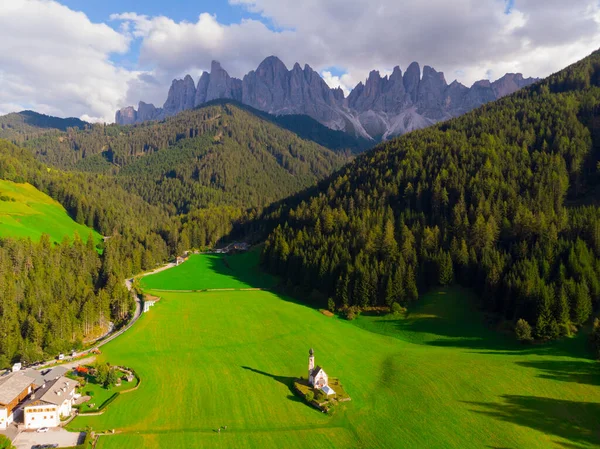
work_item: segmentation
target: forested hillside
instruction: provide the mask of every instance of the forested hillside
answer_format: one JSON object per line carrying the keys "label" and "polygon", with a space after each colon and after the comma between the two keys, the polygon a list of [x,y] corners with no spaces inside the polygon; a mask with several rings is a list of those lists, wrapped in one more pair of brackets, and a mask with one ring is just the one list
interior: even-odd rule
{"label": "forested hillside", "polygon": [[307,291],[315,289],[334,299],[337,308],[406,304],[417,300],[419,292],[433,286],[459,282],[479,291],[484,308],[513,323],[522,318],[533,325],[535,336],[542,339],[568,334],[588,321],[600,298],[600,210],[596,207],[566,207],[566,198],[575,202],[589,195],[597,181],[596,165],[599,159],[600,51],[536,85],[449,122],[390,141],[361,156],[321,185],[318,192],[282,217],[281,224],[269,237],[262,257],[266,267]]}
{"label": "forested hillside", "polygon": [[107,330],[108,321],[112,321],[118,325],[128,320],[134,304],[124,285],[125,277],[154,267],[171,256],[193,247],[211,246],[233,229],[233,225],[244,221],[249,214],[236,207],[207,208],[184,216],[170,216],[161,208],[150,205],[137,195],[126,192],[113,178],[102,175],[65,172],[47,167],[34,159],[29,151],[0,140],[0,179],[20,183],[27,182],[62,203],[75,221],[94,228],[109,238],[102,244],[100,255],[89,235],[75,235],[74,239],[66,238],[58,244],[52,244],[48,236],[43,236],[40,242],[33,242],[28,239],[0,238],[0,368],[8,366],[9,362],[19,360],[33,362],[75,347]]}
{"label": "forested hillside", "polygon": [[38,137],[45,134],[52,134],[57,135],[62,131],[66,131],[71,128],[83,129],[90,125],[82,120],[75,118],[66,118],[66,119],[50,116],[32,111],[23,111],[18,113],[11,113],[0,117],[0,139],[5,139],[15,143],[22,143],[30,139]]}
{"label": "forested hillside", "polygon": [[203,108],[184,112],[161,122],[147,122],[137,126],[95,125],[82,129],[70,128],[65,132],[53,132],[30,138],[24,143],[40,161],[62,169],[100,173],[116,176],[117,183],[152,204],[165,205],[170,212],[183,213],[210,205],[234,205],[246,208],[263,206],[303,189],[328,175],[341,166],[347,159],[311,141],[305,140],[279,126],[271,120],[257,116],[247,109],[224,103],[218,103]]}

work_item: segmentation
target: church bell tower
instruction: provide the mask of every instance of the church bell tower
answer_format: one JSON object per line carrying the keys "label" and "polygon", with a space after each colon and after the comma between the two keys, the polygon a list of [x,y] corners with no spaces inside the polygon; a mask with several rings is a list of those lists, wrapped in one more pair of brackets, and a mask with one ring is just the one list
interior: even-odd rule
{"label": "church bell tower", "polygon": [[314,368],[315,364],[314,363],[314,351],[311,347],[309,351],[308,366],[308,377],[310,380],[310,377]]}

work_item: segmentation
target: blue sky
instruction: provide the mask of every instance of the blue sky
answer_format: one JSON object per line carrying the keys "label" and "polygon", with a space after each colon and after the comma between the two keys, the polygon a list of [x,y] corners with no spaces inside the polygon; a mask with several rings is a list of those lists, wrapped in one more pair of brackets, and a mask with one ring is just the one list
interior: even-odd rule
{"label": "blue sky", "polygon": [[231,5],[226,1],[207,1],[203,0],[195,1],[169,0],[147,0],[143,1],[137,0],[62,0],[61,3],[72,9],[86,13],[90,19],[96,22],[105,22],[109,20],[109,16],[114,13],[133,12],[150,16],[157,16],[161,15],[169,17],[176,21],[195,21],[201,12],[206,12],[217,15],[220,22],[228,24],[238,22],[244,17],[255,16],[238,5]]}
{"label": "blue sky", "polygon": [[[110,14],[130,12],[134,12],[141,15],[154,16],[166,16],[177,22],[185,21],[190,22],[197,21],[200,13],[208,13],[216,16],[219,22],[226,25],[237,23],[244,19],[251,18],[259,20],[272,29],[271,22],[239,5],[232,5],[227,1],[223,0],[217,1],[195,0],[191,1],[180,0],[60,0],[60,3],[76,11],[84,12],[92,22],[105,23],[117,30],[121,22],[110,20]],[[111,54],[111,60],[117,64],[130,68],[135,68],[139,54],[141,41],[137,40],[132,43],[128,54]]]}

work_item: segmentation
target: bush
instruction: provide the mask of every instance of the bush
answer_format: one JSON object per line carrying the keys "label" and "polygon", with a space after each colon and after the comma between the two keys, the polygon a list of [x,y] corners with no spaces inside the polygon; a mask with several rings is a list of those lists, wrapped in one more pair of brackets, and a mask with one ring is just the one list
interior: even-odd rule
{"label": "bush", "polygon": [[86,391],[86,395],[92,397],[94,396],[94,391],[89,390],[91,391]]}
{"label": "bush", "polygon": [[331,298],[329,298],[328,301],[328,307],[327,307],[330,312],[335,312],[335,303],[333,299]]}
{"label": "bush", "polygon": [[311,402],[314,400],[314,393],[313,391],[309,391],[305,394],[305,398],[306,402],[310,403]]}
{"label": "bush", "polygon": [[352,306],[347,308],[342,311],[342,316],[346,319],[350,321],[355,320],[353,319],[357,318],[360,313],[360,309],[356,306]]}
{"label": "bush", "polygon": [[516,325],[515,329],[515,333],[518,340],[522,342],[528,342],[533,340],[531,327],[527,321],[523,319],[519,319]]}
{"label": "bush", "polygon": [[408,310],[407,309],[403,307],[399,304],[400,303],[394,302],[391,307],[391,313],[395,315],[399,315],[404,313]]}

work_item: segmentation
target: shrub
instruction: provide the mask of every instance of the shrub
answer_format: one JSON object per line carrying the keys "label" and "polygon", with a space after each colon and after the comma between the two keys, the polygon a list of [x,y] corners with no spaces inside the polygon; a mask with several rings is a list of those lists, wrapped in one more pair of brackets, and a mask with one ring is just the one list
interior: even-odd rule
{"label": "shrub", "polygon": [[94,396],[94,391],[89,390],[91,391],[86,391],[86,395],[92,397]]}
{"label": "shrub", "polygon": [[311,402],[314,400],[314,393],[313,391],[309,391],[305,394],[305,398],[306,402],[310,403]]}
{"label": "shrub", "polygon": [[400,303],[394,302],[391,307],[391,313],[395,315],[399,315],[404,313],[408,310],[407,309],[403,307],[399,304]]}
{"label": "shrub", "polygon": [[327,307],[330,312],[335,312],[335,303],[333,299],[331,298],[329,298],[328,301],[328,307]]}
{"label": "shrub", "polygon": [[342,316],[346,319],[351,321],[358,317],[360,313],[360,309],[356,306],[352,306],[347,308],[342,311]]}
{"label": "shrub", "polygon": [[528,342],[533,340],[531,327],[527,321],[523,319],[519,319],[516,325],[515,329],[515,333],[518,340],[522,342]]}

